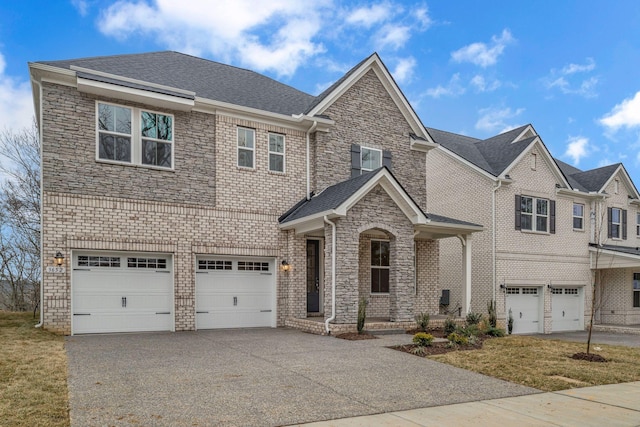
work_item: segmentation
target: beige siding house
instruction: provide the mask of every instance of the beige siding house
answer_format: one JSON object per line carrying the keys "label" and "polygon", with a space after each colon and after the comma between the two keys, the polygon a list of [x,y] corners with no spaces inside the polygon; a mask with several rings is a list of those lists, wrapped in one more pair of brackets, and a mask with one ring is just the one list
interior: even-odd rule
{"label": "beige siding house", "polygon": [[483,230],[477,222],[458,220],[454,209],[436,209],[425,187],[429,158],[443,155],[376,54],[366,58],[322,94],[312,96],[253,72],[174,52],[153,53],[29,63],[42,147],[42,243],[43,272],[41,314],[43,327],[68,334],[290,326],[321,333],[355,330],[359,299],[369,301],[368,315],[384,324],[410,326],[415,312],[439,312],[440,241],[453,240],[463,244],[454,256],[463,272],[457,297],[466,304],[471,298],[472,234]]}
{"label": "beige siding house", "polygon": [[[485,140],[481,140],[432,129],[427,129],[439,147],[428,153],[427,160],[427,209],[445,215],[455,214],[460,219],[485,224],[485,232],[475,235],[472,268],[474,272],[471,297],[471,310],[485,313],[488,301],[495,301],[500,319],[506,322],[510,312],[514,320],[514,333],[549,333],[555,331],[584,329],[589,317],[595,268],[604,271],[601,285],[596,286],[596,320],[601,323],[625,324],[640,323],[640,301],[633,287],[640,288],[640,253],[637,248],[639,240],[635,226],[640,206],[638,193],[621,164],[588,171],[581,171],[553,158],[531,124]],[[441,293],[444,289],[451,294],[450,306],[442,306],[440,311],[453,311],[460,304],[463,287],[459,272],[460,244],[448,239],[440,244]],[[458,195],[453,202],[451,194]]]}

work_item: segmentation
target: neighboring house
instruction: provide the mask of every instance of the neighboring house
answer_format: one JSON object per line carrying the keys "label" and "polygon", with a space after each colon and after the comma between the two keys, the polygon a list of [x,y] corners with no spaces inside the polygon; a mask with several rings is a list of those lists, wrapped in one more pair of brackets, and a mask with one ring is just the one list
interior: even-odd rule
{"label": "neighboring house", "polygon": [[315,332],[355,330],[359,299],[368,299],[367,316],[404,325],[418,312],[437,313],[439,302],[439,240],[449,237],[463,244],[456,256],[463,271],[460,302],[466,307],[471,293],[471,234],[483,230],[478,224],[427,213],[427,155],[437,146],[376,54],[364,60],[319,96],[312,96],[253,72],[174,52],[153,53],[29,63],[42,147],[43,266],[53,266],[54,253],[62,252],[61,268],[43,269],[42,318],[45,328],[71,334],[133,331],[184,330],[288,325]]}
{"label": "neighboring house", "polygon": [[[500,319],[507,321],[510,310],[514,320],[514,333],[545,332],[584,329],[590,315],[592,280],[596,253],[599,257],[597,269],[606,269],[596,300],[597,322],[621,324],[640,323],[640,253],[637,248],[640,241],[640,206],[638,192],[621,164],[583,172],[553,158],[532,125],[526,125],[488,139],[482,140],[429,128],[428,132],[439,147],[429,152],[427,159],[427,207],[430,211],[485,225],[485,232],[475,235],[472,262],[473,276],[471,307],[473,311],[485,312],[488,301],[495,300]],[[459,254],[460,244],[442,240],[440,248],[441,287],[451,291],[452,303],[462,300]]]}

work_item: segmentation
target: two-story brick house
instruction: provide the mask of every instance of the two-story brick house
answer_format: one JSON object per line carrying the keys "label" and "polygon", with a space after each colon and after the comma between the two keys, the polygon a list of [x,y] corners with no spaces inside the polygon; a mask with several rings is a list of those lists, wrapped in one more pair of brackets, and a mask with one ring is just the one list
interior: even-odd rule
{"label": "two-story brick house", "polygon": [[471,289],[471,234],[483,229],[477,224],[426,213],[427,153],[437,146],[376,54],[361,62],[322,94],[314,97],[254,72],[174,52],[153,53],[29,63],[42,149],[42,254],[43,268],[41,319],[45,328],[70,333],[175,330],[288,325],[319,332],[355,329],[358,303],[362,296],[369,301],[368,316],[398,323],[412,320],[415,313],[438,311],[439,239],[452,238],[464,244],[457,256],[464,268],[462,299],[469,302]]}
{"label": "two-story brick house", "polygon": [[[427,208],[442,215],[454,213],[465,220],[484,224],[486,231],[475,236],[472,262],[474,274],[471,298],[471,310],[485,312],[488,301],[495,300],[500,318],[506,321],[511,310],[515,333],[546,332],[584,329],[590,313],[595,255],[599,258],[597,269],[607,269],[596,296],[597,320],[603,323],[631,324],[640,322],[640,298],[633,289],[640,289],[640,253],[636,247],[640,241],[635,232],[627,231],[640,212],[638,192],[621,164],[584,172],[554,159],[533,127],[526,125],[485,140],[478,139],[433,129],[427,129],[439,147],[428,153]],[[460,250],[456,242],[444,241],[440,245],[441,286],[451,291],[453,304],[461,299],[459,261],[454,255]],[[605,244],[599,248],[594,247],[595,243]]]}

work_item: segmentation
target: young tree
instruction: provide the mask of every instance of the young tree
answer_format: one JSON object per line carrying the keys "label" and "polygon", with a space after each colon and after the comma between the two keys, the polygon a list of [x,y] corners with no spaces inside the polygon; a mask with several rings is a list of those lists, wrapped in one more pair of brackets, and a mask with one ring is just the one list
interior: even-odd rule
{"label": "young tree", "polygon": [[39,299],[39,283],[41,276],[40,261],[40,145],[37,128],[35,121],[32,126],[18,131],[3,130],[0,134],[0,300],[10,310],[27,310],[33,308]]}

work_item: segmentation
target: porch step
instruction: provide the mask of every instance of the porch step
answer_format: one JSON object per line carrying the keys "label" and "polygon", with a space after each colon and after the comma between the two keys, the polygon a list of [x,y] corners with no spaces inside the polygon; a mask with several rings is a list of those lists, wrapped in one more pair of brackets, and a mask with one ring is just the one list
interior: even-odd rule
{"label": "porch step", "polygon": [[400,334],[404,334],[406,333],[405,329],[400,329],[396,328],[394,329],[364,329],[364,332],[368,333],[372,335],[385,335]]}

